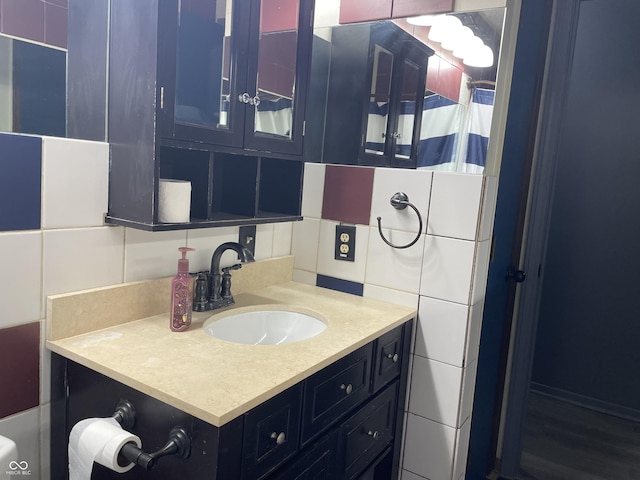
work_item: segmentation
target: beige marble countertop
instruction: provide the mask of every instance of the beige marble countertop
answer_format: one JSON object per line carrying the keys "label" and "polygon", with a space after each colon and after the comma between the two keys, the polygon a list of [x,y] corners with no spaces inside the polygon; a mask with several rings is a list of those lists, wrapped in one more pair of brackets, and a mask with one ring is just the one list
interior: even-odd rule
{"label": "beige marble countertop", "polygon": [[189,331],[177,333],[170,332],[168,314],[155,315],[62,338],[58,335],[48,336],[47,346],[50,350],[184,411],[216,426],[220,426],[249,410],[416,315],[414,309],[290,281],[236,294],[236,305],[220,311],[219,315],[232,308],[282,303],[290,308],[300,307],[314,312],[328,324],[327,328],[315,337],[295,343],[270,346],[243,345],[222,341],[207,335],[202,328],[204,322],[212,316],[212,312],[194,313],[192,325]]}

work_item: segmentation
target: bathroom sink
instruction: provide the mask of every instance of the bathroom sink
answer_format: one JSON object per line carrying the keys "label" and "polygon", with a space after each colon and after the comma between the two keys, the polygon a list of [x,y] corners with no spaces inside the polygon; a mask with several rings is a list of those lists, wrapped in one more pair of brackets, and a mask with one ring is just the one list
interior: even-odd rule
{"label": "bathroom sink", "polygon": [[278,309],[258,310],[252,309],[249,311],[245,311],[223,315],[215,315],[205,322],[203,329],[206,334],[219,339],[235,343],[255,345],[276,345],[296,342],[313,337],[325,330],[327,325],[324,321],[308,313]]}

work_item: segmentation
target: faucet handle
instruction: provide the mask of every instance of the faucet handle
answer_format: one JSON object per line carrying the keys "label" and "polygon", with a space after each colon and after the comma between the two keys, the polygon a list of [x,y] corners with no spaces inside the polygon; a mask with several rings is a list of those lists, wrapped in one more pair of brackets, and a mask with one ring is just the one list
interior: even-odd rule
{"label": "faucet handle", "polygon": [[242,266],[242,264],[234,264],[233,266],[227,267],[222,268],[223,275],[224,274],[229,274],[230,270],[237,270],[241,268]]}

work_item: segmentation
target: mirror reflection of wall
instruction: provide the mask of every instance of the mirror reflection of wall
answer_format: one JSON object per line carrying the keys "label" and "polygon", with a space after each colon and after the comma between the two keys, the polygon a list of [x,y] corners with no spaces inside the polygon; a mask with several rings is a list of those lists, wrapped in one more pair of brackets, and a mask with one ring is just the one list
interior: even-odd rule
{"label": "mirror reflection of wall", "polygon": [[[482,173],[485,165],[491,123],[497,66],[504,15],[504,7],[490,10],[474,12],[458,12],[415,21],[411,19],[398,19],[382,21],[393,23],[436,52],[429,58],[417,153],[414,168],[471,173]],[[338,28],[339,2],[334,1],[326,3],[316,3],[316,21],[314,31],[314,42],[319,44],[324,41],[331,42],[332,28]],[[490,48],[490,63],[479,63],[468,54],[472,48],[467,48],[466,59],[461,52],[463,43],[455,44],[450,35],[447,40],[441,36],[443,28],[434,24],[446,17],[454,25],[444,29],[444,33],[455,28],[464,27],[463,33],[474,39],[476,50],[485,45],[485,51]],[[392,132],[399,137],[394,149],[398,155],[409,150],[411,143],[411,132],[400,126],[411,125],[417,108],[404,108],[401,104],[397,132]],[[342,158],[337,162],[330,146],[324,146],[332,155],[319,154],[319,161],[327,163],[343,163]],[[366,148],[376,148],[369,139],[379,138],[385,134],[382,130],[376,134],[366,130]],[[375,112],[369,112],[368,125],[387,125],[386,117],[375,119]],[[327,123],[340,121],[336,118],[326,118]],[[379,80],[379,75],[374,75],[373,80]],[[358,163],[356,158],[351,164]]]}
{"label": "mirror reflection of wall", "polygon": [[66,62],[66,52],[63,50],[0,35],[0,131],[56,136],[65,136]]}

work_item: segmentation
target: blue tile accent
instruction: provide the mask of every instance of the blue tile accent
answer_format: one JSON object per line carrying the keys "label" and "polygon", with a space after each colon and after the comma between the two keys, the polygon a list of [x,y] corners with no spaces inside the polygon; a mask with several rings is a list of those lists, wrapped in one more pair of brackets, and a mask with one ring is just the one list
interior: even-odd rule
{"label": "blue tile accent", "polygon": [[0,134],[0,231],[25,230],[36,230],[41,228],[41,173],[42,141],[40,137],[35,137],[10,134]]}
{"label": "blue tile accent", "polygon": [[363,296],[363,284],[360,283],[317,274],[316,286],[326,288],[354,295]]}

